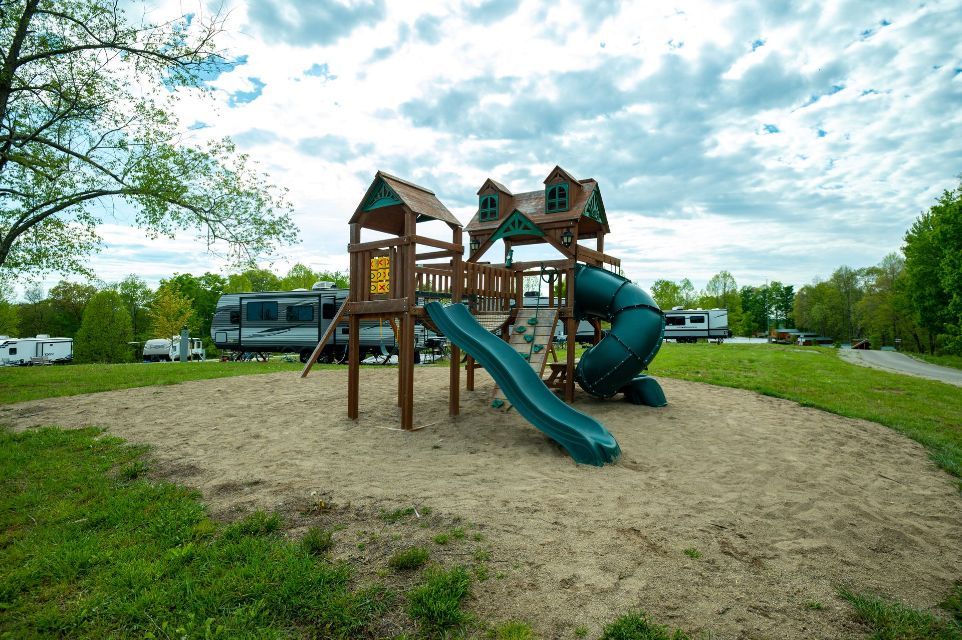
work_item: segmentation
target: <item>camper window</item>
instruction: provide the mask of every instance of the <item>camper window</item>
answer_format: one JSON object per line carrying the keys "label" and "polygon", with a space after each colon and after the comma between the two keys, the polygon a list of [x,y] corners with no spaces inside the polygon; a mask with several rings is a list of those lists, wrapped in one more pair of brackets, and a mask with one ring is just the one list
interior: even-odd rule
{"label": "camper window", "polygon": [[249,321],[259,321],[257,320],[270,321],[277,320],[278,306],[277,302],[249,302],[247,305],[247,312],[246,319]]}
{"label": "camper window", "polygon": [[9,355],[16,355],[17,353],[17,348],[15,347],[11,347],[9,350]]}
{"label": "camper window", "polygon": [[685,324],[685,316],[666,316],[666,324],[670,326],[681,326]]}
{"label": "camper window", "polygon": [[705,316],[691,316],[690,319],[690,323],[694,324],[703,323],[705,322]]}
{"label": "camper window", "polygon": [[322,318],[326,320],[333,319],[336,314],[335,305],[332,303],[324,303],[322,306]]}
{"label": "camper window", "polygon": [[241,316],[239,310],[231,310],[229,316],[229,322],[233,324],[239,324]]}
{"label": "camper window", "polygon": [[314,309],[312,305],[308,304],[303,304],[305,305],[287,306],[286,315],[288,321],[314,321]]}

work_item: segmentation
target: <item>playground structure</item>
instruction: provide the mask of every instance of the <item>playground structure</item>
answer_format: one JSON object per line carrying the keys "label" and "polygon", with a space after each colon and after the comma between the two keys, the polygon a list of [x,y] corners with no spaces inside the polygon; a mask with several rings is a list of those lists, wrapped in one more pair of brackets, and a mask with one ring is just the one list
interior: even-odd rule
{"label": "playground structure", "polygon": [[[474,390],[476,368],[484,367],[498,384],[491,406],[503,409],[513,406],[535,426],[564,447],[577,462],[599,465],[615,460],[621,452],[616,441],[600,423],[568,406],[574,399],[575,381],[592,396],[607,398],[621,392],[633,403],[660,406],[666,403],[657,381],[639,374],[657,353],[664,334],[664,315],[648,294],[619,274],[620,260],[604,252],[604,238],[609,228],[599,186],[594,179],[580,180],[556,166],[544,181],[544,190],[515,194],[490,178],[478,190],[479,209],[465,229],[432,191],[379,171],[350,220],[350,293],[301,374],[305,377],[323,346],[344,316],[348,325],[348,417],[358,419],[360,395],[360,329],[362,321],[388,321],[398,344],[398,401],[402,430],[414,430],[414,334],[416,322],[432,327],[450,339],[449,414],[456,417],[460,411],[461,350],[466,351],[466,389]],[[514,262],[513,247],[547,243],[563,256],[557,260]],[[546,306],[523,307],[525,278],[538,277],[549,286]],[[594,345],[575,363],[577,325],[582,319],[590,320],[595,330]],[[567,342],[566,361],[547,363],[556,321],[564,324]],[[417,234],[417,224],[431,220],[443,222],[452,234],[449,242]],[[481,263],[481,258],[500,239],[505,247],[504,263]],[[361,242],[363,230],[378,232],[387,237]],[[469,235],[469,258],[464,259],[463,232]],[[611,321],[611,330],[602,338],[600,321]],[[595,249],[579,243],[594,238]],[[551,368],[549,379],[543,380],[545,367]],[[562,403],[549,386],[561,392]]]}

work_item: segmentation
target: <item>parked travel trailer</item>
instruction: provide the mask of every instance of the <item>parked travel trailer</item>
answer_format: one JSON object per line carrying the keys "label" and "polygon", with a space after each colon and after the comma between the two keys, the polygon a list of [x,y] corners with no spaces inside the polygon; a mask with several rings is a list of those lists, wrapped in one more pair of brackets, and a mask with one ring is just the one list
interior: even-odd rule
{"label": "parked travel trailer", "polygon": [[[266,352],[298,353],[302,362],[306,362],[349,293],[348,289],[338,289],[331,282],[319,282],[310,290],[225,294],[218,300],[211,328],[211,336],[218,349],[242,352]],[[396,345],[393,330],[388,321],[363,320],[360,331],[361,357],[368,353],[380,354],[395,351]],[[340,323],[319,357],[322,362],[343,362],[346,356],[349,330],[347,321]],[[426,340],[437,335],[418,323],[415,328],[415,347],[424,346]]]}
{"label": "parked travel trailer", "polygon": [[[148,362],[165,361],[179,361],[181,341],[180,336],[175,336],[169,339],[153,339],[145,341],[143,351],[143,360]],[[196,360],[200,361],[206,359],[206,353],[200,338],[189,338],[189,350],[188,360]]]}
{"label": "parked travel trailer", "polygon": [[33,338],[5,338],[0,341],[0,365],[23,365],[61,363],[71,362],[73,358],[73,338],[51,337],[45,334],[39,334]]}
{"label": "parked travel trailer", "polygon": [[728,326],[728,309],[684,309],[677,307],[665,312],[665,326],[664,339],[673,339],[680,343],[694,343],[699,338],[721,341],[732,336]]}

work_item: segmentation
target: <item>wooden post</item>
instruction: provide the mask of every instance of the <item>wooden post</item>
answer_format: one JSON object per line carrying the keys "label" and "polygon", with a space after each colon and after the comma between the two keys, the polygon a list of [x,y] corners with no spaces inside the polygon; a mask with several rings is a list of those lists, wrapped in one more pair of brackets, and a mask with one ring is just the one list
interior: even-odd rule
{"label": "wooden post", "polygon": [[358,419],[359,413],[359,378],[360,348],[359,331],[360,333],[360,317],[354,313],[349,316],[349,323],[348,364],[349,368],[348,383],[348,417],[353,420]]}
{"label": "wooden post", "polygon": [[564,390],[565,402],[571,404],[574,400],[575,357],[576,341],[576,335],[578,322],[574,317],[569,315],[566,321],[567,329],[567,356],[566,365],[567,373]]}
{"label": "wooden post", "polygon": [[473,358],[469,355],[466,360],[466,389],[469,391],[474,391],[475,387],[475,375],[474,377],[475,362]]}
{"label": "wooden post", "polygon": [[[399,374],[399,389],[401,416],[401,427],[404,431],[413,429],[414,359],[414,325],[412,313],[416,300],[415,274],[416,270],[416,243],[412,242],[401,247],[399,254],[399,272],[400,290],[397,295],[398,298],[407,297],[408,307],[401,317],[400,328],[399,360],[398,364]],[[416,234],[416,216],[412,211],[404,209],[404,235],[412,239]]]}
{"label": "wooden post", "polygon": [[[460,404],[460,348],[452,343],[450,351],[449,386],[449,416],[459,416]],[[463,268],[463,254],[456,254],[452,261],[452,278],[451,287],[452,303],[461,302],[464,277]],[[452,242],[463,246],[462,228],[454,228]]]}

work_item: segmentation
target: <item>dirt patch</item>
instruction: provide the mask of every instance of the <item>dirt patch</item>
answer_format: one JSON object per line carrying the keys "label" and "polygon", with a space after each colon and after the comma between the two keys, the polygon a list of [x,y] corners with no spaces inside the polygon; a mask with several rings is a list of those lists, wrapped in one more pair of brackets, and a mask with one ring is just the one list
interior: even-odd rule
{"label": "dirt patch", "polygon": [[[355,562],[372,580],[384,574],[386,559],[395,549],[415,543],[430,546],[440,558],[472,565],[478,548],[488,551],[488,575],[469,606],[491,621],[526,619],[546,638],[574,638],[574,628],[585,624],[593,634],[621,613],[641,607],[663,622],[722,638],[793,638],[836,637],[856,631],[848,606],[833,595],[837,584],[889,594],[921,608],[935,605],[962,574],[962,499],[953,480],[934,466],[921,446],[880,425],[844,418],[750,392],[672,380],[662,381],[671,405],[657,409],[580,397],[575,407],[603,421],[622,445],[622,462],[600,469],[575,465],[561,449],[513,412],[504,414],[488,409],[492,382],[482,373],[476,393],[462,392],[462,416],[446,417],[446,369],[427,368],[416,371],[416,424],[429,427],[414,433],[399,432],[393,369],[362,370],[361,417],[356,423],[346,419],[346,373],[338,370],[317,371],[304,381],[290,373],[192,382],[164,388],[134,389],[0,407],[0,421],[21,428],[52,424],[70,427],[97,425],[133,442],[153,444],[153,456],[167,467],[164,476],[175,480],[179,464],[185,482],[200,489],[216,514],[237,514],[257,508],[281,510],[291,518],[294,536],[313,523],[346,527],[336,533],[336,553]],[[431,518],[386,523],[380,513],[410,506],[433,509]],[[443,548],[432,537],[454,526],[465,529],[466,538]],[[821,601],[823,610],[806,609],[809,601]],[[684,554],[686,548],[700,551],[699,559]]]}

